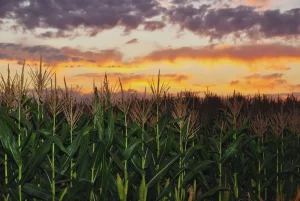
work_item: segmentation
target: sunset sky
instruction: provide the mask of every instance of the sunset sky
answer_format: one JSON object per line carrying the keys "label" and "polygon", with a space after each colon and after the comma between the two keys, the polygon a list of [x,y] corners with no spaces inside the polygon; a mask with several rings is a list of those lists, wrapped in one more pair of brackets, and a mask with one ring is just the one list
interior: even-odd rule
{"label": "sunset sky", "polygon": [[6,76],[8,63],[12,73],[20,70],[22,60],[26,60],[26,71],[37,66],[41,55],[46,66],[52,67],[57,73],[59,84],[63,83],[64,75],[69,84],[82,86],[82,92],[86,93],[91,91],[94,79],[97,86],[103,81],[104,72],[108,74],[109,81],[113,83],[120,78],[125,89],[130,88],[141,92],[151,79],[158,74],[160,68],[162,80],[169,83],[171,92],[186,90],[201,92],[205,91],[208,86],[210,91],[220,94],[228,94],[236,90],[245,94],[253,94],[259,92],[269,94],[300,92],[300,0],[294,0],[25,0],[0,0],[0,73]]}

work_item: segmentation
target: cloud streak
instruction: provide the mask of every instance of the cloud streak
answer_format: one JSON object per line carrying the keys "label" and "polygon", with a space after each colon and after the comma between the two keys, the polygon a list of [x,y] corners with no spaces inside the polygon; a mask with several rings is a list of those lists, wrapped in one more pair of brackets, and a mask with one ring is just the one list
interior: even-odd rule
{"label": "cloud streak", "polygon": [[[114,73],[108,73],[107,75],[110,80],[114,81],[118,81],[119,77],[120,78],[122,83],[124,84],[137,83],[143,83],[152,80],[154,77],[156,80],[157,75],[145,74],[134,74]],[[164,74],[160,75],[161,79],[165,82],[170,82],[179,83],[179,84],[189,79],[190,75],[184,74],[179,75],[177,74]],[[80,78],[83,79],[88,79],[103,80],[105,74],[101,73],[87,73],[83,74],[78,74],[72,77],[76,79]]]}
{"label": "cloud streak", "polygon": [[[59,65],[62,67],[75,67],[89,65],[97,67],[118,67],[127,68],[135,66],[141,67],[158,63],[170,62],[175,64],[179,61],[187,61],[204,63],[227,62],[237,63],[251,67],[258,66],[265,69],[270,70],[286,71],[292,69],[288,66],[290,62],[300,63],[300,49],[299,47],[277,43],[267,44],[248,44],[237,46],[230,46],[226,45],[220,46],[208,46],[193,48],[194,47],[171,48],[161,49],[153,51],[146,55],[126,60],[123,59],[123,53],[115,49],[108,49],[97,51],[87,51],[75,48],[69,47],[56,48],[51,46],[41,45],[29,46],[20,44],[8,43],[0,43],[0,60],[17,61],[23,60],[32,61],[38,61],[41,54],[46,63],[56,66]],[[133,44],[138,43],[138,39],[134,38],[124,44]]]}
{"label": "cloud streak", "polygon": [[111,62],[120,63],[122,59],[123,55],[119,51],[111,49],[104,50],[98,51],[84,51],[77,49],[69,47],[57,48],[49,46],[44,45],[28,46],[20,44],[8,43],[0,43],[0,59],[3,60],[17,61],[24,60],[31,62],[39,61],[41,55],[44,62],[55,66],[60,64],[64,64],[68,63],[70,65],[76,66],[80,64],[83,65],[87,63],[99,66],[104,65]]}
{"label": "cloud streak", "polygon": [[[110,86],[114,86],[116,82],[118,84],[120,78],[123,87],[124,89],[128,89],[128,88],[142,92],[144,91],[145,87],[149,89],[148,93],[150,93],[149,87],[149,83],[147,83],[153,79],[157,80],[157,75],[151,74],[143,74],[123,73],[107,73],[107,76],[109,80]],[[161,80],[167,84],[171,87],[173,92],[179,90],[179,91],[183,89],[183,85],[185,87],[189,85],[188,81],[191,77],[191,75],[189,74],[161,74],[160,76]],[[73,76],[69,78],[69,81],[77,84],[79,79],[81,83],[87,83],[87,81],[93,80],[102,82],[104,79],[105,74],[103,73],[81,73],[83,74],[78,74]],[[86,93],[90,92],[90,89],[86,89]]]}
{"label": "cloud streak", "polygon": [[280,73],[264,74],[256,74],[258,73],[246,76],[239,80],[234,80],[229,83],[230,86],[234,88],[241,89],[244,91],[255,90],[268,90],[270,91],[276,89],[280,89],[286,91],[290,91],[300,90],[300,85],[298,84],[292,84],[285,79],[284,80],[284,75]]}
{"label": "cloud streak", "polygon": [[[286,45],[278,43],[273,43],[271,44],[248,44],[237,46],[211,46],[194,48],[190,47],[185,47],[173,49],[172,48],[168,49],[156,50],[145,56],[140,58],[137,58],[135,62],[149,61],[153,62],[164,61],[175,62],[180,59],[191,60],[203,61],[207,60],[214,61],[218,60],[227,59],[234,61],[245,63],[249,63],[258,62],[264,60],[287,60],[291,61],[293,60],[300,61],[300,48],[295,46]],[[267,68],[282,70],[288,70],[288,67],[284,66],[277,65],[277,66],[268,64]]]}
{"label": "cloud streak", "polygon": [[134,44],[139,42],[138,39],[134,38],[135,39],[132,39],[126,42],[125,44]]}

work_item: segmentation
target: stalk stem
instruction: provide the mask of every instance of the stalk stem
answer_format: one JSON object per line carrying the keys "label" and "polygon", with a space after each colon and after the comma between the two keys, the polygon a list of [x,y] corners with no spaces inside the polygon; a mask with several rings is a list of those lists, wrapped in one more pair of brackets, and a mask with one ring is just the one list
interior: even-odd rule
{"label": "stalk stem", "polygon": [[[70,126],[70,144],[72,144],[73,140],[73,100],[72,102],[73,98],[74,97],[70,97],[70,119],[71,117]],[[72,188],[73,184],[72,180],[73,178],[73,158],[71,158],[70,161],[70,185]]]}
{"label": "stalk stem", "polygon": [[[142,180],[141,185],[143,185],[142,188],[144,188],[143,191],[143,195],[141,195],[142,197],[141,196],[142,201],[146,201],[147,199],[147,187],[148,186],[144,185],[146,181],[145,174],[142,175]],[[145,122],[143,120],[142,125],[142,151],[144,154],[144,131],[145,133],[144,126]],[[142,158],[142,162],[141,160],[142,164],[141,164],[142,166],[142,170],[146,169],[145,168],[145,157],[143,154]]]}
{"label": "stalk stem", "polygon": [[[156,156],[157,154],[157,161],[159,161],[160,149],[160,143],[159,128],[158,121],[159,123],[159,101],[157,98],[156,111],[156,140],[157,152]],[[158,182],[157,185],[157,196],[161,195],[160,194],[160,182]],[[157,162],[156,169],[159,170],[160,166]]]}
{"label": "stalk stem", "polygon": [[[264,170],[264,181],[268,180],[266,179],[267,171],[265,167]],[[267,200],[267,195],[268,191],[267,193],[267,188],[265,188],[265,191],[264,200]],[[262,146],[264,146],[264,137],[262,137]],[[263,162],[265,159],[265,154],[263,151],[263,157],[262,155],[263,158]],[[267,137],[266,138],[267,140]]]}
{"label": "stalk stem", "polygon": [[[56,192],[55,177],[55,145],[56,144],[52,143],[52,165],[51,163],[52,167],[52,201],[55,201],[56,197]],[[53,121],[53,136],[55,135],[56,127],[56,114],[54,114]]]}
{"label": "stalk stem", "polygon": [[276,160],[276,175],[277,173],[276,178],[276,194],[278,197],[279,191],[279,175],[278,177],[279,169],[279,151],[277,146],[276,153],[277,153]]}
{"label": "stalk stem", "polygon": [[8,164],[7,160],[8,162],[8,157],[6,153],[4,155],[4,159],[5,173],[5,184],[8,184]]}
{"label": "stalk stem", "polygon": [[[128,175],[127,164],[127,160],[125,160],[124,163],[124,169],[125,185],[125,200],[127,200],[128,188]],[[128,130],[127,117],[127,113],[124,114],[125,130],[125,150],[127,150],[128,146]]]}
{"label": "stalk stem", "polygon": [[[220,133],[219,146],[219,165],[218,163],[219,171],[219,187],[223,186],[222,185],[222,163],[220,162],[222,157],[222,143],[221,139],[222,133]],[[222,201],[222,193],[223,192],[219,191],[219,201]]]}
{"label": "stalk stem", "polygon": [[[18,105],[18,126],[19,130],[18,137],[18,143],[19,151],[21,154],[21,104],[21,100],[20,98]],[[18,182],[19,180],[18,189],[19,197],[19,201],[22,201],[22,187],[20,182],[22,178],[22,163],[18,168]]]}
{"label": "stalk stem", "polygon": [[261,199],[261,179],[260,181],[261,168],[260,153],[261,152],[260,143],[260,138],[258,138],[258,151],[259,155],[258,162],[258,169],[259,177],[258,184],[257,188],[258,186],[257,192],[258,190],[257,194],[258,192],[258,198]]}
{"label": "stalk stem", "polygon": [[[283,131],[281,134],[281,160],[282,162],[284,155],[284,143],[283,139],[284,141]],[[283,194],[283,183],[281,179],[280,182],[280,196],[282,200]],[[283,172],[283,164],[281,161],[280,165],[280,172]]]}
{"label": "stalk stem", "polygon": [[[235,168],[233,169],[235,169],[234,172],[235,170],[234,175],[234,193],[236,198],[238,199],[239,195],[238,183],[236,182],[238,182],[238,178],[236,177],[238,177],[238,173],[235,171],[237,171],[236,169],[236,165],[234,164]],[[233,125],[235,132],[233,136],[234,142],[237,138],[236,129],[237,128],[236,125],[236,116],[234,116],[233,123]]]}

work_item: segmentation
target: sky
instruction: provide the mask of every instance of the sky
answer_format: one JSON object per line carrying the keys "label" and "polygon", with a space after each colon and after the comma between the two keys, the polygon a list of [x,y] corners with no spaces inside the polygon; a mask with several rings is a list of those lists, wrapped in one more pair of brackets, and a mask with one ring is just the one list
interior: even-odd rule
{"label": "sky", "polygon": [[202,93],[208,89],[213,92],[221,95],[230,94],[235,90],[244,94],[254,94],[259,92],[267,94],[300,93],[300,0],[294,0],[112,0],[0,0],[0,72],[3,76],[7,76],[7,67],[9,63],[11,73],[20,72],[24,59],[26,63],[25,70],[35,69],[39,64],[41,54],[44,68],[50,68],[57,74],[58,84],[62,85],[64,76],[70,86],[80,86],[83,93],[92,92],[93,80],[99,87],[106,73],[111,84],[121,79],[124,90],[143,92],[145,87],[150,90],[148,82],[156,78],[160,69],[161,80],[169,84],[171,93],[187,90]]}

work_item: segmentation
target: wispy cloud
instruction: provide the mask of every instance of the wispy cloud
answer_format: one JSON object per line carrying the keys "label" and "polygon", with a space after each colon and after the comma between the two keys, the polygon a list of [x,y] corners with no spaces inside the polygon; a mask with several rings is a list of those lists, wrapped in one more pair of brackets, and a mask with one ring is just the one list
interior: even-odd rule
{"label": "wispy cloud", "polygon": [[257,6],[268,5],[270,2],[270,0],[244,0],[245,2],[246,3],[250,5],[257,5],[255,6],[259,5]]}
{"label": "wispy cloud", "polygon": [[246,76],[245,76],[239,80],[234,80],[229,83],[230,86],[237,89],[241,89],[244,91],[256,89],[257,90],[280,90],[287,91],[291,92],[296,90],[300,90],[300,85],[298,84],[294,84],[290,83],[287,79],[285,79],[283,74],[279,73],[265,74],[256,74],[258,73]]}
{"label": "wispy cloud", "polygon": [[246,64],[252,64],[256,62],[262,62],[260,61],[270,60],[270,63],[266,64],[265,68],[270,69],[283,70],[287,70],[290,68],[281,64],[274,65],[274,61],[281,61],[279,60],[288,61],[300,61],[300,48],[295,46],[291,46],[278,43],[273,43],[271,44],[248,44],[237,46],[213,46],[193,48],[192,47],[170,48],[159,50],[154,51],[147,55],[143,57],[137,58],[135,62],[155,62],[164,61],[175,62],[182,59],[186,60],[207,61],[216,61],[225,59]]}
{"label": "wispy cloud", "polygon": [[[152,74],[148,74],[114,73],[107,73],[107,76],[111,85],[118,83],[119,79],[121,80],[123,87],[128,89],[129,88],[134,90],[143,91],[144,88],[148,86],[149,89],[149,83],[147,83],[153,79],[157,79],[157,75]],[[161,74],[160,78],[163,82],[167,83],[171,87],[173,91],[179,88],[181,91],[183,86],[187,86],[189,85],[187,81],[190,79],[191,75],[189,74]],[[78,74],[71,77],[69,79],[70,82],[78,82],[79,79],[83,84],[87,80],[95,80],[102,81],[104,78],[105,74],[103,73],[81,73],[83,74]]]}
{"label": "wispy cloud", "polygon": [[0,47],[1,51],[0,58],[2,60],[16,61],[25,60],[29,62],[33,62],[39,61],[40,56],[43,56],[43,61],[54,66],[59,65],[68,65],[73,66],[83,65],[87,63],[92,64],[96,66],[106,65],[111,62],[120,63],[122,59],[123,55],[119,51],[111,49],[104,50],[98,51],[85,51],[69,47],[57,48],[49,46],[41,45],[32,46],[28,46],[20,44],[8,43],[0,43]]}
{"label": "wispy cloud", "polygon": [[[113,81],[118,81],[119,77],[123,84],[137,83],[146,82],[146,84],[149,80],[156,79],[157,75],[145,74],[134,74],[116,73],[108,73],[107,76]],[[178,75],[180,74],[163,74],[162,73],[161,78],[164,82],[170,82],[181,83],[189,79],[190,75],[184,74]],[[72,77],[76,79],[78,78],[85,79],[92,79],[101,80],[104,78],[105,74],[101,73],[85,73],[83,74],[78,74]]]}
{"label": "wispy cloud", "polygon": [[[222,46],[207,46],[195,48],[191,47],[173,48],[169,48],[156,50],[146,55],[126,60],[123,59],[123,53],[116,49],[92,50],[83,50],[78,48],[68,47],[56,48],[51,46],[41,45],[30,46],[26,45],[10,43],[0,43],[0,60],[4,60],[16,62],[25,60],[34,62],[39,61],[40,54],[46,63],[54,66],[67,67],[82,67],[86,66],[101,67],[105,67],[132,68],[133,66],[137,66],[141,68],[145,65],[152,65],[163,62],[177,63],[183,61],[200,62],[204,63],[219,62],[218,65],[228,61],[237,63],[254,68],[257,66],[261,69],[283,71],[290,70],[289,63],[290,62],[300,63],[300,48],[295,46],[286,45],[278,43],[266,44],[252,44],[236,46],[230,46],[226,45]],[[131,44],[138,43],[138,39],[134,38],[126,42],[126,44]]]}
{"label": "wispy cloud", "polygon": [[271,65],[265,68],[268,70],[279,70],[280,71],[291,70],[291,68],[285,65]]}
{"label": "wispy cloud", "polygon": [[138,39],[134,38],[135,39],[132,39],[126,42],[126,44],[134,44],[139,42]]}
{"label": "wispy cloud", "polygon": [[161,29],[165,27],[167,25],[163,22],[159,21],[146,21],[142,24],[144,25],[144,30],[149,31],[153,31]]}

